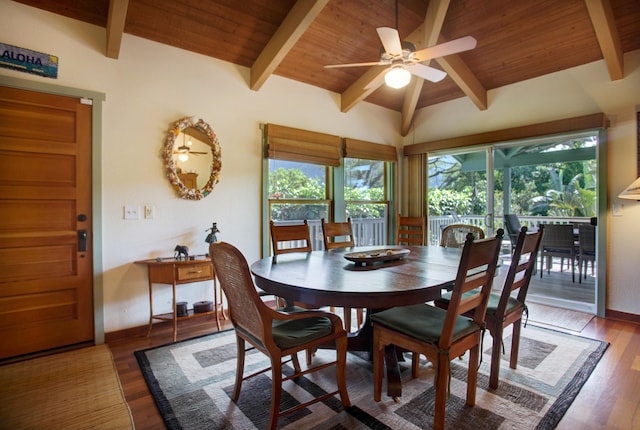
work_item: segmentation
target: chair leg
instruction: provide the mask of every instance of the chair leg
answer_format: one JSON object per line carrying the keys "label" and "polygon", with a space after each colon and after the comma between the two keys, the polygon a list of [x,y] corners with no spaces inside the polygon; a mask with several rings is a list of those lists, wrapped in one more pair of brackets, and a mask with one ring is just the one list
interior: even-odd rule
{"label": "chair leg", "polygon": [[510,368],[516,369],[518,360],[520,335],[522,323],[522,318],[513,323],[512,340],[511,350],[510,357]]}
{"label": "chair leg", "polygon": [[449,357],[445,354],[438,354],[437,363],[437,372],[435,376],[435,395],[434,418],[434,429],[444,429],[446,407],[447,387],[450,364]]}
{"label": "chair leg", "polygon": [[490,373],[489,384],[490,388],[494,389],[498,388],[501,357],[502,350],[501,349],[502,344],[503,330],[501,324],[497,324],[497,326],[491,331],[491,335],[493,339],[491,360]]}
{"label": "chair leg", "polygon": [[346,364],[347,356],[346,358],[347,346],[347,337],[345,336],[336,340],[336,358],[337,362],[336,367],[336,381],[342,404],[345,409],[351,406],[346,384]]}
{"label": "chair leg", "polygon": [[345,307],[343,308],[344,322],[344,326],[346,331],[349,332],[351,331],[351,308]]}
{"label": "chair leg", "polygon": [[468,372],[467,389],[466,404],[469,406],[475,406],[476,397],[477,377],[478,365],[479,361],[480,347],[479,343],[472,347],[469,351],[469,365]]}
{"label": "chair leg", "polygon": [[358,329],[361,327],[364,321],[364,315],[363,308],[357,308],[356,312],[357,316],[357,319]]}
{"label": "chair leg", "polygon": [[272,393],[271,404],[268,427],[269,429],[274,430],[277,428],[277,424],[280,407],[282,384],[282,366],[280,357],[271,357],[272,377]]}
{"label": "chair leg", "polygon": [[234,388],[232,399],[235,403],[238,399],[240,394],[243,378],[244,367],[245,357],[245,341],[240,337],[236,335],[237,353],[237,357],[236,374]]}

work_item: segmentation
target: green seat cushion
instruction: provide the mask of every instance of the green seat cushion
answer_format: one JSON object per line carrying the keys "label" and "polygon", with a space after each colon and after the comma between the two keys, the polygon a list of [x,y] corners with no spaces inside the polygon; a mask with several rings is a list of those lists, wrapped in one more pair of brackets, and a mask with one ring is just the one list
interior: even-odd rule
{"label": "green seat cushion", "polygon": [[285,349],[301,345],[321,338],[332,334],[332,324],[330,319],[325,317],[313,317],[309,318],[292,320],[274,320],[272,326],[272,332],[274,341],[279,348]]}
{"label": "green seat cushion", "polygon": [[[447,311],[442,309],[425,304],[396,307],[370,315],[373,322],[379,323],[397,331],[420,340],[427,343],[436,344],[439,342]],[[453,342],[471,333],[480,329],[480,325],[475,323],[470,317],[458,316],[454,327]]]}
{"label": "green seat cushion", "polygon": [[[486,314],[490,316],[495,316],[498,305],[499,304],[500,296],[499,294],[492,293],[489,295],[489,299]],[[505,314],[509,314],[520,309],[524,308],[524,303],[513,297],[510,297],[507,303]],[[448,303],[451,297],[451,293],[444,293],[439,301]],[[462,295],[464,299],[468,295],[472,294],[474,292],[468,292]]]}

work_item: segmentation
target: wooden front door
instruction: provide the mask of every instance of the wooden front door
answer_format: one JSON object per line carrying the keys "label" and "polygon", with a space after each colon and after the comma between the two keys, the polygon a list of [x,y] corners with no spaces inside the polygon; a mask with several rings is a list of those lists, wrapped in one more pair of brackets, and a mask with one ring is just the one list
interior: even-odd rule
{"label": "wooden front door", "polygon": [[91,150],[91,106],[81,103],[80,99],[16,89],[0,86],[0,359],[86,342],[94,340],[92,277]]}

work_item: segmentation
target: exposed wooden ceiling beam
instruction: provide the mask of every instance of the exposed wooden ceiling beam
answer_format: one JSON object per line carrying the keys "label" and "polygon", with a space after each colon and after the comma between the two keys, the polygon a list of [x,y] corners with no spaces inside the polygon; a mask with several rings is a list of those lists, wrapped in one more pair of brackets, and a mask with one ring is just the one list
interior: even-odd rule
{"label": "exposed wooden ceiling beam", "polygon": [[612,9],[609,0],[585,0],[586,5],[604,58],[607,65],[611,80],[616,80],[624,78],[623,52]]}
{"label": "exposed wooden ceiling beam", "polygon": [[326,5],[328,4],[329,0],[298,0],[273,36],[267,44],[251,67],[250,88],[257,91],[274,71]]}
{"label": "exposed wooden ceiling beam", "polygon": [[387,70],[388,66],[373,66],[350,86],[341,95],[341,112],[347,112],[358,103],[363,100],[380,87],[384,81],[378,78],[382,73]]}
{"label": "exposed wooden ceiling beam", "polygon": [[[463,60],[456,54],[448,56],[437,58],[436,61],[458,86],[473,102],[480,110],[485,110],[488,108],[487,95],[487,91]],[[442,37],[440,43],[447,42]]]}
{"label": "exposed wooden ceiling beam", "polygon": [[[450,0],[431,0],[428,6],[423,25],[425,30],[420,45],[425,48],[433,46],[437,43],[441,30],[450,2]],[[412,81],[405,91],[405,97],[403,103],[401,119],[401,135],[405,137],[408,133],[413,120],[418,100],[423,87],[424,80],[416,77],[412,77]],[[431,61],[427,61],[422,64],[429,65]]]}
{"label": "exposed wooden ceiling beam", "polygon": [[109,9],[106,32],[106,57],[118,59],[120,50],[122,37],[124,32],[129,0],[110,0]]}

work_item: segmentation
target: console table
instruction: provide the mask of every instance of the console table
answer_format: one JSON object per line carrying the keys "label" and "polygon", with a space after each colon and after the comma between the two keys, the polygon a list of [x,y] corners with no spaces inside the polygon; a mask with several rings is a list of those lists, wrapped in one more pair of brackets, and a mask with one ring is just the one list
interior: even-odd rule
{"label": "console table", "polygon": [[[136,261],[133,263],[147,266],[148,272],[150,315],[147,336],[151,334],[153,319],[173,321],[173,340],[175,343],[177,336],[177,321],[210,315],[215,315],[217,327],[220,331],[219,316],[218,312],[223,303],[218,303],[217,283],[212,262],[208,257],[196,256],[195,259],[162,258]],[[177,316],[176,299],[176,291],[177,285],[212,280],[214,284],[213,293],[213,310],[196,314],[193,309],[187,309],[187,316]],[[153,283],[172,285],[172,312],[161,314],[153,314]],[[224,318],[224,309],[222,311]]]}

